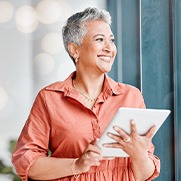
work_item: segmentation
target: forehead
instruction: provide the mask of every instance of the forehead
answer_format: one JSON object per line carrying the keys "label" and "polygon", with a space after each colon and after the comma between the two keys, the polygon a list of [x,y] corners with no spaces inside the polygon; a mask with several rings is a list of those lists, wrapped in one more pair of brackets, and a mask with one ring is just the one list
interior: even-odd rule
{"label": "forehead", "polygon": [[110,36],[113,34],[109,25],[109,24],[103,21],[90,21],[85,24],[87,31],[86,36],[95,36],[97,34],[105,34],[103,35],[107,36],[105,35]]}

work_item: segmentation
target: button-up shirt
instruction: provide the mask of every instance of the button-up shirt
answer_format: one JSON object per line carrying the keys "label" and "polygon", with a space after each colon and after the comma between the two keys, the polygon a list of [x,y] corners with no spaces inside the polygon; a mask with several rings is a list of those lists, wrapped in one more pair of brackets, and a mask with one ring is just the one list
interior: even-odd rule
{"label": "button-up shirt", "polygon": [[[135,87],[125,84],[116,82],[106,75],[105,76],[103,88],[92,109],[87,108],[84,104],[84,98],[72,85],[72,79],[75,75],[75,71],[64,81],[54,83],[42,89],[38,94],[33,105],[30,113],[25,125],[17,142],[16,148],[14,152],[12,161],[18,173],[23,180],[24,181],[28,181],[28,173],[29,169],[36,159],[43,156],[47,156],[50,149],[52,155],[50,156],[60,158],[76,158],[81,156],[88,144],[96,138],[99,138],[104,131],[119,108],[122,107],[145,108],[144,100],[140,91]],[[112,160],[105,160],[101,161],[100,166],[91,167],[89,171],[80,175],[81,181],[92,181],[96,180],[105,181],[133,181],[134,179],[132,171],[129,167],[131,159],[128,156],[123,158],[116,158]],[[153,161],[155,165],[155,173],[147,180],[150,180],[158,176],[160,167],[159,159],[153,154],[154,148],[152,143],[148,152],[149,156]],[[57,181],[63,181],[74,180],[73,175],[65,178],[55,179]]]}

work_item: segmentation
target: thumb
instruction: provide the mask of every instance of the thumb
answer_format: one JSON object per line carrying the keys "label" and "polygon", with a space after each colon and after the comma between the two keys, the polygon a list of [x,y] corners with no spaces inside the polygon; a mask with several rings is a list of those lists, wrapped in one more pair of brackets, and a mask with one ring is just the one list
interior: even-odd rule
{"label": "thumb", "polygon": [[147,131],[146,137],[148,138],[152,138],[156,130],[156,126],[152,126],[148,132]]}
{"label": "thumb", "polygon": [[99,139],[100,138],[98,138],[94,139],[91,143],[92,145],[96,145],[98,143]]}

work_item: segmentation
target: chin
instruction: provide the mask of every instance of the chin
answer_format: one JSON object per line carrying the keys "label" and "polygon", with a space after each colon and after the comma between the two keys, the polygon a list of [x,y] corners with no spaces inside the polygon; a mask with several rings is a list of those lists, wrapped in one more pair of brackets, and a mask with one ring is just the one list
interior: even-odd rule
{"label": "chin", "polygon": [[99,69],[100,69],[102,73],[107,73],[111,71],[112,65],[113,64],[106,66],[100,66]]}
{"label": "chin", "polygon": [[107,69],[105,69],[104,68],[103,73],[107,73],[111,71],[111,68]]}

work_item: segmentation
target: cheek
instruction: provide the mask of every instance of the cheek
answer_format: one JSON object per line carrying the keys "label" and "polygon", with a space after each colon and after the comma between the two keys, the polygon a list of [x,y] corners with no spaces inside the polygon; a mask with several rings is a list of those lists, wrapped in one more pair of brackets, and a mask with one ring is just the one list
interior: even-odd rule
{"label": "cheek", "polygon": [[87,52],[93,52],[97,51],[98,48],[96,46],[90,45],[89,46],[85,46],[84,49],[85,50],[84,53]]}
{"label": "cheek", "polygon": [[115,45],[113,49],[113,50],[115,54],[115,57],[117,53],[117,49]]}

